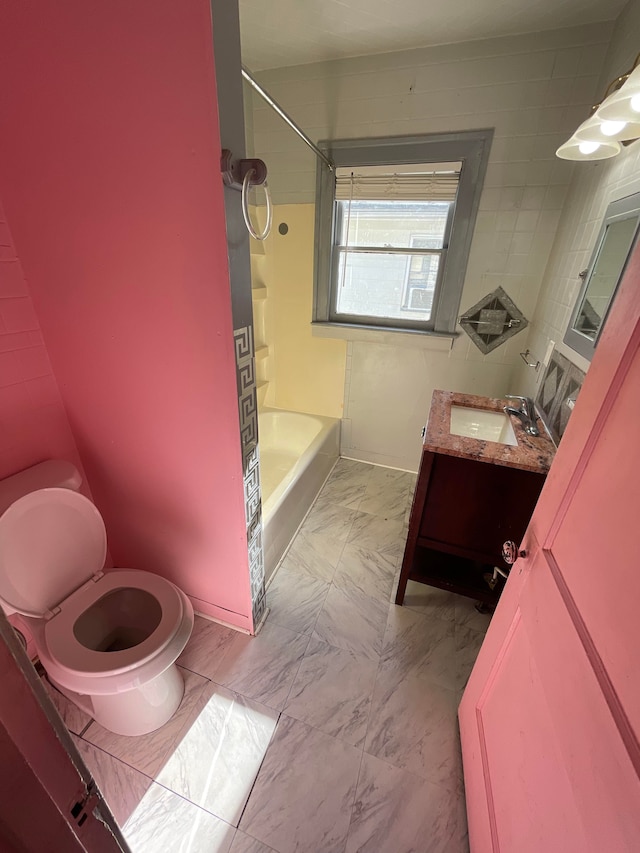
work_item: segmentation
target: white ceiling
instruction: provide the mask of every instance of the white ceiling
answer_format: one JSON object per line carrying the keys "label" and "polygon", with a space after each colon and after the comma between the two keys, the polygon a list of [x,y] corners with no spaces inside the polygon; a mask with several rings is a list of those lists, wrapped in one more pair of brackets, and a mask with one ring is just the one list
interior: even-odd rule
{"label": "white ceiling", "polygon": [[239,0],[243,61],[250,69],[257,70],[441,44],[546,30],[616,19],[627,0]]}

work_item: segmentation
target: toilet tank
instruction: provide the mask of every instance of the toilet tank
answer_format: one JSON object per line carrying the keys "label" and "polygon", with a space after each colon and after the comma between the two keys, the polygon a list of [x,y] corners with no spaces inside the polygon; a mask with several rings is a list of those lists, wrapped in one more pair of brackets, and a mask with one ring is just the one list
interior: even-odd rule
{"label": "toilet tank", "polygon": [[80,473],[72,463],[64,460],[47,460],[0,481],[0,516],[4,513],[14,502],[25,495],[43,488],[67,488],[75,491],[79,490],[82,480]]}

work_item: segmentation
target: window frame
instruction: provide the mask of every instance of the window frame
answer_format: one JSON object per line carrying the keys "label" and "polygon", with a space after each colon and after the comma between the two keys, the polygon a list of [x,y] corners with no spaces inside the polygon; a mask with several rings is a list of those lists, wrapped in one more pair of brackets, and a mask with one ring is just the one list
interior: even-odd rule
{"label": "window frame", "polygon": [[[415,239],[434,239],[428,235],[417,233],[410,236],[410,248],[412,251],[412,257],[427,257],[431,259],[438,256],[438,266],[434,288],[434,300],[440,288],[440,282],[442,278],[444,264],[446,257],[446,249],[441,249],[435,252],[433,249],[420,252],[416,252],[415,249],[424,248],[411,245]],[[411,300],[411,292],[415,287],[410,285],[411,273],[411,266],[412,260],[408,259],[406,266],[402,290],[402,301],[399,310],[409,312],[422,310],[412,308],[410,304]],[[451,226],[453,218],[451,207],[447,216],[447,221],[445,226],[444,239],[445,246],[449,244]],[[432,314],[433,312],[433,304],[432,302]]]}
{"label": "window frame", "polygon": [[462,163],[453,219],[447,229],[450,235],[449,243],[444,248],[430,322],[335,313],[335,300],[339,252],[336,248],[336,237],[340,223],[336,211],[334,174],[319,159],[317,167],[313,323],[319,325],[437,335],[454,335],[458,316],[468,258],[493,135],[493,129],[477,130],[419,136],[379,137],[322,141],[318,143],[337,167],[456,162]]}

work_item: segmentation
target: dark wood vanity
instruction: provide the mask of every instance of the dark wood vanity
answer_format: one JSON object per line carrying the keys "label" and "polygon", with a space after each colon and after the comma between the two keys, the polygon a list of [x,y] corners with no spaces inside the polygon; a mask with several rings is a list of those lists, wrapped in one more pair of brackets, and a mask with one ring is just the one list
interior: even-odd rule
{"label": "dark wood vanity", "polygon": [[497,601],[503,586],[502,579],[492,589],[485,577],[493,574],[493,566],[507,567],[502,558],[502,545],[508,539],[520,544],[540,493],[555,451],[554,445],[539,421],[540,437],[529,436],[517,418],[510,418],[518,446],[450,434],[451,405],[500,413],[507,401],[435,390],[425,433],[420,467],[410,516],[409,529],[396,600],[396,604],[402,604],[409,579],[472,597],[489,605]]}

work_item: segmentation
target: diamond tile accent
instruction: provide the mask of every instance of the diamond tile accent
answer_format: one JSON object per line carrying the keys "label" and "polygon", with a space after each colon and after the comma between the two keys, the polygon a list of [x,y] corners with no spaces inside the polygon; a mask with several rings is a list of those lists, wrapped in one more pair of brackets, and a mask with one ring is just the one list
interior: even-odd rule
{"label": "diamond tile accent", "polygon": [[555,401],[556,394],[562,383],[565,371],[565,368],[556,361],[551,361],[548,370],[541,387],[541,402],[545,410],[549,410]]}
{"label": "diamond tile accent", "polygon": [[536,401],[536,406],[554,441],[558,444],[564,433],[585,377],[584,372],[574,365],[564,356],[554,349],[540,385]]}
{"label": "diamond tile accent", "polygon": [[487,295],[472,307],[466,311],[460,322],[461,327],[483,354],[491,352],[527,326],[529,322],[502,288],[498,287],[495,291]]}

